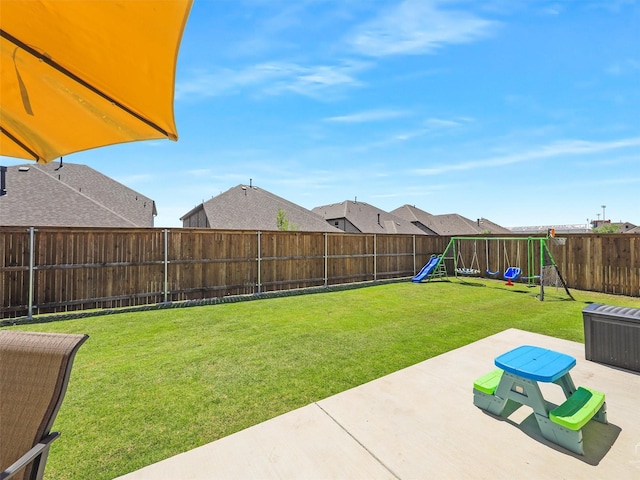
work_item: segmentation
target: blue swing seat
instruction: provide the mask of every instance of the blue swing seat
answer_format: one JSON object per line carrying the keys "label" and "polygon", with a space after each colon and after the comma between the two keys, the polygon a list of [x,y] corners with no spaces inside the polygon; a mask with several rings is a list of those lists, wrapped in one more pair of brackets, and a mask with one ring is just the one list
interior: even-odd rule
{"label": "blue swing seat", "polygon": [[520,267],[509,267],[505,272],[503,276],[504,276],[505,279],[513,281],[519,278],[522,272]]}
{"label": "blue swing seat", "polygon": [[500,272],[499,270],[498,270],[494,272],[489,269],[487,269],[486,272],[486,274],[492,277],[496,277],[499,276]]}

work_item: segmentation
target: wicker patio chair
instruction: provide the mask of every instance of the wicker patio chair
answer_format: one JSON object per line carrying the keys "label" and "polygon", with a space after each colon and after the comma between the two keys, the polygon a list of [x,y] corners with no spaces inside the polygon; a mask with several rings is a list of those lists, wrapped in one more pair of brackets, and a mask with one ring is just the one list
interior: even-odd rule
{"label": "wicker patio chair", "polygon": [[0,333],[0,480],[38,480],[42,479],[51,442],[59,436],[58,432],[50,432],[66,391],[75,354],[88,335],[40,333],[3,330]]}

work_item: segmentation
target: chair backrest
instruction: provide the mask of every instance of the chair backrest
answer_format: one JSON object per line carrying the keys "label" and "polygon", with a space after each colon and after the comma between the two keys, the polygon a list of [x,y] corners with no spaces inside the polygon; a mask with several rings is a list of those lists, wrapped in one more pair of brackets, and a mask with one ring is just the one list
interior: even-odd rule
{"label": "chair backrest", "polygon": [[[27,452],[49,433],[64,397],[69,379],[72,365],[76,352],[88,337],[87,335],[42,333],[2,330],[0,334],[0,471],[3,471]],[[22,473],[11,478],[29,479],[35,465],[29,464]]]}

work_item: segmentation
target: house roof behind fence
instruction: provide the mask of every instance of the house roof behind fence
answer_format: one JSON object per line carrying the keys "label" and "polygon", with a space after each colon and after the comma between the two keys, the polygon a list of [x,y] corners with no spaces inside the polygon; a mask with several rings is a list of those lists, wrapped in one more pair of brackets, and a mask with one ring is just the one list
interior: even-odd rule
{"label": "house roof behind fence", "polygon": [[348,201],[317,207],[312,210],[320,215],[328,221],[343,219],[347,220],[362,233],[371,233],[394,234],[394,233],[423,235],[428,234],[414,225],[410,222],[400,217],[371,205],[364,202]]}
{"label": "house roof behind fence", "polygon": [[203,207],[211,229],[256,230],[278,230],[277,218],[279,209],[283,211],[286,219],[294,230],[302,231],[341,232],[327,223],[321,216],[296,204],[253,185],[238,185],[197,206],[179,219],[182,221]]}
{"label": "house roof behind fence", "polygon": [[452,214],[434,215],[411,205],[404,205],[390,212],[412,223],[425,231],[431,231],[438,235],[474,235],[488,233],[495,234],[510,233],[509,230],[485,218],[481,218],[476,221],[471,220],[459,214]]}
{"label": "house roof behind fence", "polygon": [[153,217],[157,214],[155,204],[153,200],[85,165],[53,162],[45,165],[32,163],[7,167],[6,178],[7,195],[0,197],[0,226],[58,226],[89,227],[153,227]]}

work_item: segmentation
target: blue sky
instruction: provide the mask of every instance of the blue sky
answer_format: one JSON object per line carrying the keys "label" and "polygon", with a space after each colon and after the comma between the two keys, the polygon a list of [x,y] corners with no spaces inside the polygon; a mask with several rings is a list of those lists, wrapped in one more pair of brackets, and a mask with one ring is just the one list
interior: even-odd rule
{"label": "blue sky", "polygon": [[[432,0],[195,0],[183,39],[178,62],[175,109],[180,141],[151,141],[108,147],[66,156],[65,161],[89,165],[155,200],[159,213],[155,223],[159,228],[181,226],[179,218],[199,203],[243,182],[256,185],[307,208],[356,199],[389,211],[408,203],[434,214],[457,213],[473,219],[484,217],[504,226],[583,223],[601,217],[605,205],[607,218],[640,224],[640,3],[634,0],[496,0],[476,1]],[[3,158],[2,164],[24,163]]]}

